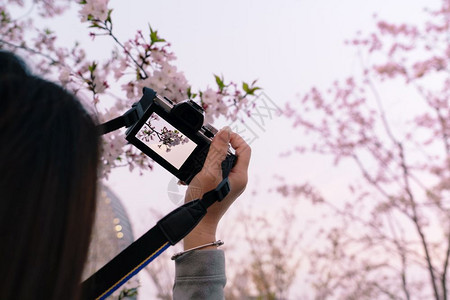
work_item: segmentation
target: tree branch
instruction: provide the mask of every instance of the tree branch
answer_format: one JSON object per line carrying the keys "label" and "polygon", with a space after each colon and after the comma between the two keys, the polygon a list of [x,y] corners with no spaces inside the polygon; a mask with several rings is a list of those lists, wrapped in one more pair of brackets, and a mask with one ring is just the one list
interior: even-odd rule
{"label": "tree branch", "polygon": [[411,218],[415,226],[421,241],[423,249],[425,253],[425,257],[433,289],[434,295],[436,300],[439,300],[439,293],[437,288],[435,275],[431,257],[429,252],[428,245],[427,241],[420,224],[415,200],[413,195],[411,189],[409,182],[409,175],[408,168],[406,165],[406,159],[405,159],[403,146],[401,143],[397,143],[401,160],[401,165],[403,173],[403,177],[405,185],[405,190],[409,198],[410,203],[412,211],[412,216]]}
{"label": "tree branch", "polygon": [[448,233],[447,236],[447,249],[445,259],[442,276],[442,281],[441,279],[442,285],[443,299],[446,300],[447,300],[447,274],[449,262],[450,252],[450,233]]}
{"label": "tree branch", "polygon": [[55,59],[49,55],[43,53],[27,47],[24,45],[17,45],[6,41],[2,39],[0,39],[0,45],[3,44],[7,45],[16,49],[22,49],[26,51],[43,57],[49,60],[52,64],[56,64],[63,65],[60,61]]}
{"label": "tree branch", "polygon": [[136,66],[136,67],[142,71],[143,75],[140,76],[144,79],[148,78],[148,75],[143,67],[143,64],[139,64],[131,54],[112,32],[112,22],[110,27],[108,27],[105,21],[104,25],[106,26],[102,27],[98,27],[101,29],[106,30],[108,35],[123,49],[127,57],[129,57],[133,62]]}

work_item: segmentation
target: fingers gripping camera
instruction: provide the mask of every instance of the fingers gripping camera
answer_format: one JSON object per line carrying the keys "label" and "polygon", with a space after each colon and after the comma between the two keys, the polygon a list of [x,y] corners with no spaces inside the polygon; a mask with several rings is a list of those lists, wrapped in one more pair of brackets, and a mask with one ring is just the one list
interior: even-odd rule
{"label": "fingers gripping camera", "polygon": [[[144,87],[142,99],[133,105],[132,112],[139,117],[130,125],[126,132],[126,139],[135,146],[182,181],[188,184],[192,179],[202,168],[209,150],[212,139],[218,131],[211,124],[204,124],[204,110],[192,100],[188,100],[175,104],[169,99],[156,94],[153,90]],[[226,177],[236,162],[236,156],[229,150],[225,159],[222,163],[222,176]]]}

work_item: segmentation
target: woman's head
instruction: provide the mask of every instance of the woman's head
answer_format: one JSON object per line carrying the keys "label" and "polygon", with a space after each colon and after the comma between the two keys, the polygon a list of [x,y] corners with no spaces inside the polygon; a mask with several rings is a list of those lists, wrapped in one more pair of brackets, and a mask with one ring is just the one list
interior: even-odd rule
{"label": "woman's head", "polygon": [[34,76],[29,75],[22,62],[10,53],[0,51],[0,229],[0,238],[2,242],[0,249],[0,269],[3,274],[0,283],[1,298],[10,299],[42,298],[51,299],[68,299],[76,295],[83,265],[86,257],[95,210],[95,204],[98,158],[98,139],[95,124],[75,97],[59,86]]}

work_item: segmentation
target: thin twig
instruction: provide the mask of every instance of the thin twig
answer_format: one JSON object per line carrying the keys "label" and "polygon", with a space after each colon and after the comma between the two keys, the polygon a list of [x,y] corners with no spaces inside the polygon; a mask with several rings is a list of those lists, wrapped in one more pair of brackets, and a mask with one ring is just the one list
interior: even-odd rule
{"label": "thin twig", "polygon": [[124,51],[127,56],[128,57],[132,60],[137,67],[141,70],[143,74],[142,78],[144,79],[148,78],[148,75],[143,67],[143,63],[142,65],[138,63],[128,50],[125,47],[118,39],[113,33],[112,28],[112,23],[109,24],[111,24],[110,27],[108,27],[106,21],[104,22],[105,26],[103,27],[98,27],[105,30],[106,30],[108,34]]}
{"label": "thin twig", "polygon": [[52,64],[57,64],[65,66],[65,65],[60,62],[49,55],[42,53],[33,49],[27,47],[23,45],[17,45],[6,41],[2,39],[0,39],[0,44],[4,44],[14,48],[17,49],[22,49],[26,51],[43,57],[51,61]]}
{"label": "thin twig", "polygon": [[400,151],[401,165],[403,172],[403,177],[405,185],[405,191],[409,198],[412,210],[412,220],[415,226],[418,233],[425,253],[425,257],[427,264],[431,282],[432,284],[434,295],[436,300],[439,300],[439,293],[436,284],[436,280],[431,256],[429,252],[428,245],[425,235],[419,223],[419,219],[415,200],[410,188],[408,167],[406,165],[406,159],[405,159],[403,146],[401,143],[397,143]]}

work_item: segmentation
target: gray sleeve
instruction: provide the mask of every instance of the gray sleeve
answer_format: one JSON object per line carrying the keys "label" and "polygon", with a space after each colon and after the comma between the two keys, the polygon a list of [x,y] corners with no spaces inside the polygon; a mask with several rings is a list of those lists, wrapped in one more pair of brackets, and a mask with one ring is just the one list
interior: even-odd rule
{"label": "gray sleeve", "polygon": [[224,251],[212,249],[210,250],[197,250],[184,254],[175,260],[176,271],[175,272],[175,281],[173,289],[173,300],[186,299],[224,299],[224,288],[226,283]]}

